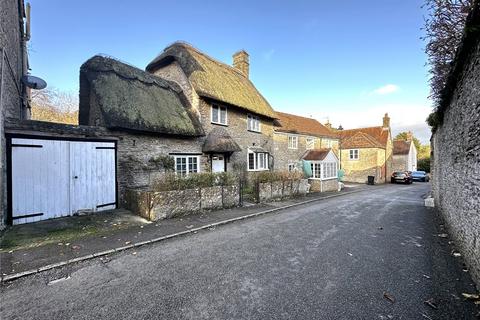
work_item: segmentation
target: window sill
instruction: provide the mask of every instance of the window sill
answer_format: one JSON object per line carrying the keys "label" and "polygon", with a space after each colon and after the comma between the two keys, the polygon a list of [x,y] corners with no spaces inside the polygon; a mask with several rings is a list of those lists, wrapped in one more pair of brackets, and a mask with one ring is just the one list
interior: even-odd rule
{"label": "window sill", "polygon": [[249,132],[260,134],[263,132],[259,131],[247,129],[248,133]]}
{"label": "window sill", "polygon": [[251,172],[256,172],[269,171],[269,169],[249,169],[246,171]]}
{"label": "window sill", "polygon": [[309,177],[311,178],[307,178],[309,179],[321,181],[326,181],[331,180],[338,179],[337,177],[325,178],[317,178]]}
{"label": "window sill", "polygon": [[228,124],[218,123],[220,122],[215,122],[211,121],[211,124],[217,125],[221,126],[228,127]]}

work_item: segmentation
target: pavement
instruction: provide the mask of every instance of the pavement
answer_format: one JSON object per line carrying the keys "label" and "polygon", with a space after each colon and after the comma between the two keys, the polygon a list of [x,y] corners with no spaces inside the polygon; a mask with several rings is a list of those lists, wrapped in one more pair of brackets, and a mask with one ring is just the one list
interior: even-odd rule
{"label": "pavement", "polygon": [[460,257],[453,257],[454,248],[437,216],[435,209],[423,207],[423,198],[429,191],[429,184],[415,183],[411,185],[388,185],[375,188],[374,192],[361,192],[287,208],[275,214],[267,214],[154,244],[51,270],[3,284],[0,288],[0,313],[3,319],[478,319],[480,309],[470,301],[465,301],[460,294],[475,292],[475,287]]}
{"label": "pavement", "polygon": [[13,226],[3,235],[0,244],[0,273],[2,281],[9,280],[72,263],[97,257],[186,234],[191,233],[220,224],[275,211],[283,207],[345,194],[368,189],[378,188],[380,186],[369,186],[358,184],[350,184],[340,192],[311,193],[304,197],[264,204],[251,204],[244,207],[209,212],[173,219],[164,220],[152,223],[124,209],[114,210],[86,216],[76,216],[42,221],[35,223]]}

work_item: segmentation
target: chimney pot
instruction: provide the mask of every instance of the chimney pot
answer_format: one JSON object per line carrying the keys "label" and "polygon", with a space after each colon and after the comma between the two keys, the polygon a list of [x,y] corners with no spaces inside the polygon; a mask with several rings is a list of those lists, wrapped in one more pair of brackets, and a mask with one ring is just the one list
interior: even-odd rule
{"label": "chimney pot", "polygon": [[233,54],[233,67],[239,70],[245,77],[249,78],[249,55],[244,49]]}

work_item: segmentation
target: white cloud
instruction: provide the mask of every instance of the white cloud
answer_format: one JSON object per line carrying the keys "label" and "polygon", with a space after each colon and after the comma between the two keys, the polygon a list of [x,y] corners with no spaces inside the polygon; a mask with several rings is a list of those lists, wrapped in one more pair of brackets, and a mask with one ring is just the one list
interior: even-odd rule
{"label": "white cloud", "polygon": [[432,109],[427,105],[409,104],[389,104],[365,108],[358,110],[338,111],[334,110],[330,111],[327,110],[313,113],[312,116],[322,123],[326,123],[327,117],[334,127],[341,125],[345,129],[373,126],[381,126],[383,121],[382,119],[385,113],[389,114],[391,124],[392,132],[395,136],[399,132],[411,130],[418,139],[424,143],[428,143],[430,138],[430,130],[425,121]]}
{"label": "white cloud", "polygon": [[399,91],[399,86],[392,84],[388,84],[374,90],[371,92],[372,94],[381,95],[385,95],[393,93]]}
{"label": "white cloud", "polygon": [[270,61],[275,52],[275,49],[271,49],[263,53],[263,57],[266,61]]}

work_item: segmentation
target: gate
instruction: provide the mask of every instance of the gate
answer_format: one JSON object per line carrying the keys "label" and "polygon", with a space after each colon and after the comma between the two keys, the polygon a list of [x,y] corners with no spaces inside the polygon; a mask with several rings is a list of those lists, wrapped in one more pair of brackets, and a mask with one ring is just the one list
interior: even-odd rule
{"label": "gate", "polygon": [[70,141],[64,140],[49,140],[38,138],[11,138],[10,147],[9,202],[10,220],[14,225],[70,215],[81,212],[93,212],[108,209],[116,208],[116,166],[115,162],[116,146],[114,142]]}

